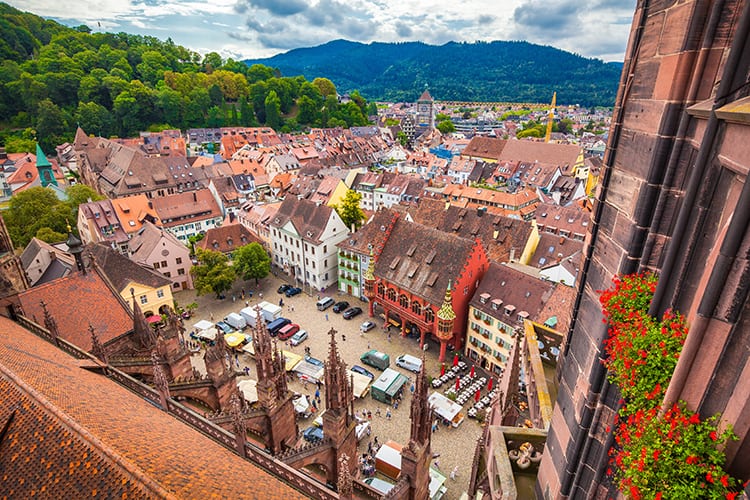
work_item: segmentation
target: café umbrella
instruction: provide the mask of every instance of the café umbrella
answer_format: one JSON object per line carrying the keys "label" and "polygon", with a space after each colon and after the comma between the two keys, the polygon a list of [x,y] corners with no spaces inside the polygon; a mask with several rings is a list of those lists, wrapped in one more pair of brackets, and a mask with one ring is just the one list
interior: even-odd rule
{"label": "caf\u00e9 umbrella", "polygon": [[441,364],[441,375],[442,377],[445,373],[445,364]]}
{"label": "caf\u00e9 umbrella", "polygon": [[473,378],[475,374],[475,368],[476,367],[472,366],[470,372],[470,377]]}
{"label": "caf\u00e9 umbrella", "polygon": [[475,402],[479,402],[479,401],[481,397],[481,391],[479,390],[477,390],[475,394]]}
{"label": "caf\u00e9 umbrella", "polygon": [[452,366],[455,367],[458,365],[459,357],[457,353],[454,357]]}
{"label": "caf\u00e9 umbrella", "polygon": [[460,388],[460,380],[457,376],[456,381],[455,388],[457,392]]}
{"label": "caf\u00e9 umbrella", "polygon": [[487,389],[489,391],[491,391],[493,386],[493,380],[491,377],[488,382]]}

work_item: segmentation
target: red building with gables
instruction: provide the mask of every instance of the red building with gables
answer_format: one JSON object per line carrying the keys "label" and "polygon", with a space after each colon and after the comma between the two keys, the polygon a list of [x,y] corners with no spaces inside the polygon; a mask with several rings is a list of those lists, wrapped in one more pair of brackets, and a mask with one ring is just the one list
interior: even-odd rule
{"label": "red building with gables", "polygon": [[421,347],[429,336],[441,344],[440,360],[444,360],[449,345],[456,350],[461,349],[465,341],[466,328],[469,302],[479,282],[489,266],[489,259],[480,241],[466,239],[418,224],[399,219],[387,229],[390,233],[383,243],[373,249],[375,265],[370,265],[365,274],[365,294],[370,302],[370,317],[374,315],[376,308],[383,310],[387,325],[399,327],[402,336],[410,334],[419,336]]}

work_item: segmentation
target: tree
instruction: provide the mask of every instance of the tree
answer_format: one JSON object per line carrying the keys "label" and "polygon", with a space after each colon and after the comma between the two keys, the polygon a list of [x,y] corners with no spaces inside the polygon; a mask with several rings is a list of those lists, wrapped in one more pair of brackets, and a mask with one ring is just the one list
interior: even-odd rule
{"label": "tree", "polygon": [[397,134],[397,138],[402,147],[404,147],[408,144],[409,140],[405,133],[403,131],[399,131]]}
{"label": "tree", "polygon": [[228,259],[223,253],[211,250],[197,249],[197,257],[200,264],[192,267],[190,271],[194,279],[193,281],[198,295],[214,292],[219,299],[223,293],[231,288],[236,276],[234,269],[228,263]]}
{"label": "tree", "polygon": [[15,246],[19,248],[25,247],[33,237],[37,235],[38,231],[43,228],[48,228],[56,232],[65,234],[67,230],[67,224],[71,221],[75,222],[69,205],[59,200],[51,189],[40,187],[33,187],[16,194],[11,198],[8,209],[3,215],[11,237]]}
{"label": "tree", "polygon": [[259,279],[266,277],[270,273],[271,260],[267,253],[259,243],[254,242],[237,249],[233,255],[233,267],[237,275],[242,277],[245,280],[255,279],[257,285]]}
{"label": "tree", "polygon": [[72,220],[76,221],[77,219],[79,206],[84,203],[92,201],[97,201],[105,199],[105,197],[101,195],[85,184],[75,184],[77,185],[70,186],[66,189],[67,203],[70,207],[73,216]]}
{"label": "tree", "polygon": [[265,100],[265,118],[266,116],[265,124],[274,129],[274,130],[278,129],[281,123],[281,109],[280,100],[275,91],[271,90],[268,94]]}
{"label": "tree", "polygon": [[326,98],[330,96],[337,97],[337,91],[335,86],[332,81],[326,78],[319,78],[321,77],[313,79],[312,85],[315,86],[323,97]]}
{"label": "tree", "polygon": [[356,228],[360,227],[365,217],[364,213],[360,206],[362,195],[354,190],[348,190],[346,194],[339,205],[333,206],[346,226],[349,228],[353,226]]}
{"label": "tree", "polygon": [[436,127],[442,134],[446,134],[451,133],[456,131],[455,127],[451,120],[448,120],[450,119],[439,122]]}
{"label": "tree", "polygon": [[53,230],[47,227],[43,227],[38,230],[35,237],[45,242],[50,243],[58,243],[66,240],[67,236],[65,233],[60,233]]}

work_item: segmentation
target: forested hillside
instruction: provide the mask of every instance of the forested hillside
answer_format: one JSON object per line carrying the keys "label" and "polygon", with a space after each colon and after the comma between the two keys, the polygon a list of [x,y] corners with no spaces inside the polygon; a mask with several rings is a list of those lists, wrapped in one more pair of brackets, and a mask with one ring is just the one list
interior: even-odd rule
{"label": "forested hillside", "polygon": [[333,81],[341,92],[357,88],[366,99],[415,102],[427,84],[433,97],[440,100],[483,101],[547,102],[556,90],[558,103],[609,106],[614,104],[622,64],[589,59],[551,47],[536,45],[526,42],[504,42],[448,43],[439,47],[417,42],[364,44],[339,40],[311,48],[297,49],[266,59],[245,61],[249,64],[263,64],[277,68],[285,75],[303,75],[307,78],[325,76]]}
{"label": "forested hillside", "polygon": [[48,153],[58,144],[71,140],[78,124],[87,132],[104,136],[132,136],[143,130],[174,128],[269,125],[280,131],[294,130],[303,126],[344,126],[367,124],[367,103],[355,92],[350,103],[339,105],[336,99],[336,89],[326,77],[308,81],[303,77],[283,77],[274,69],[258,65],[250,67],[240,61],[224,60],[215,52],[203,56],[166,40],[123,33],[91,33],[86,25],[73,29],[0,3],[0,142],[9,152],[34,150],[35,138]]}

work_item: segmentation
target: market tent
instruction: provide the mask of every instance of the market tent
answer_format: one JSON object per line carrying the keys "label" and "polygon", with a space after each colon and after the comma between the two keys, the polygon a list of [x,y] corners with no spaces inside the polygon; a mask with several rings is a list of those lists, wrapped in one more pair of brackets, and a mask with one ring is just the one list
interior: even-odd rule
{"label": "market tent", "polygon": [[463,420],[463,414],[461,414],[462,406],[459,405],[438,392],[433,392],[428,399],[428,404],[434,411],[436,415],[451,423],[456,428]]}
{"label": "market tent", "polygon": [[229,334],[224,335],[224,339],[226,343],[229,347],[237,347],[245,341],[245,335],[238,332],[234,332]]}
{"label": "market tent", "polygon": [[356,398],[362,398],[366,395],[369,390],[369,387],[372,380],[368,376],[353,372],[351,370],[347,370],[347,378],[351,381],[353,381],[353,396]]}
{"label": "market tent", "polygon": [[218,333],[216,328],[213,327],[208,329],[198,331],[197,336],[202,339],[211,341],[216,340],[217,336]]}
{"label": "market tent", "polygon": [[243,394],[245,400],[250,403],[258,402],[257,387],[257,381],[250,379],[246,379],[238,382],[238,387]]}
{"label": "market tent", "polygon": [[303,357],[290,351],[282,350],[282,354],[285,359],[285,370],[290,371],[294,370],[295,366],[303,359]]}
{"label": "market tent", "polygon": [[254,357],[255,353],[254,348],[254,344],[252,341],[248,341],[248,343],[247,343],[243,346],[242,351],[247,353]]}
{"label": "market tent", "polygon": [[193,325],[194,328],[198,330],[205,330],[214,327],[213,323],[207,320],[201,320],[199,321]]}

